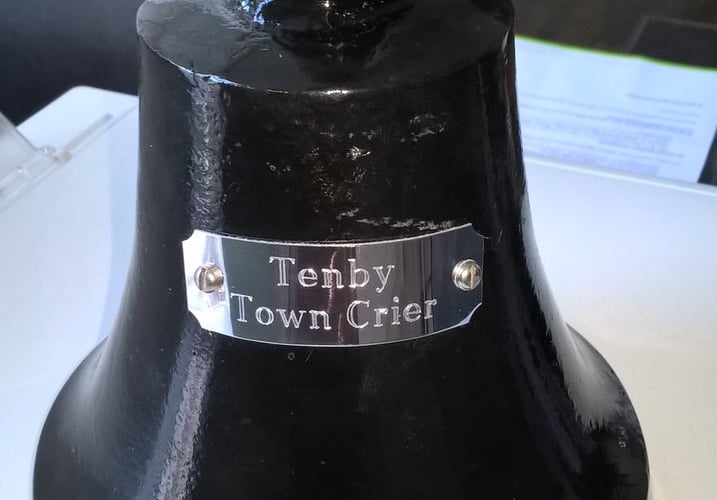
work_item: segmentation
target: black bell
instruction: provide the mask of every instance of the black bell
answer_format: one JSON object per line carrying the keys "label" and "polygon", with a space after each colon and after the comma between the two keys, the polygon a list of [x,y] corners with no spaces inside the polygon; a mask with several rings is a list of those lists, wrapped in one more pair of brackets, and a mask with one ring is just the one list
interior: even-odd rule
{"label": "black bell", "polygon": [[36,500],[164,499],[319,500],[646,500],[649,470],[641,430],[628,396],[605,360],[561,318],[545,280],[533,236],[521,152],[516,106],[512,6],[505,0],[148,0],[140,9],[140,163],[137,229],[133,261],[114,333],[88,356],[63,388],[46,421],[36,458],[34,493]]}

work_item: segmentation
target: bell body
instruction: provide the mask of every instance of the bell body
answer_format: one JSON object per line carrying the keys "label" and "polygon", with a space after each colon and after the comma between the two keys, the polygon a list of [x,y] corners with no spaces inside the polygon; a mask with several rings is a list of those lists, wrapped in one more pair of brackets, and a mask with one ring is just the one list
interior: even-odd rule
{"label": "bell body", "polygon": [[[60,394],[46,422],[37,453],[34,490],[36,500],[126,499],[359,500],[399,499],[486,500],[646,500],[648,485],[647,454],[638,422],[623,386],[600,355],[564,323],[551,297],[533,240],[517,123],[511,6],[505,0],[248,1],[148,0],[139,11],[141,72],[138,216],[134,259],[115,331],[79,367]],[[482,303],[466,323],[433,335],[377,345],[323,346],[243,340],[203,329],[188,308],[182,246],[195,230],[270,241],[299,242],[379,241],[418,236],[467,224],[485,238]]]}

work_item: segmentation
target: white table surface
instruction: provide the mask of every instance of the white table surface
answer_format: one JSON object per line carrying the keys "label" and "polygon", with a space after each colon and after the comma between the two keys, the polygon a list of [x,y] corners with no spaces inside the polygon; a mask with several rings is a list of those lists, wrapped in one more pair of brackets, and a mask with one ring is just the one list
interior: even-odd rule
{"label": "white table surface", "polygon": [[[650,455],[655,500],[715,500],[717,496],[717,363],[717,189],[530,161],[526,162],[535,228],[544,267],[564,317],[605,355],[625,383],[641,419]],[[75,88],[19,127],[34,144],[62,146],[106,113],[113,115],[106,132],[95,138],[68,162],[0,215],[0,263],[5,264],[0,283],[0,402],[0,500],[29,500],[34,450],[45,415],[69,373],[111,327],[123,286],[133,234],[137,138],[137,105],[134,97],[86,88]]]}

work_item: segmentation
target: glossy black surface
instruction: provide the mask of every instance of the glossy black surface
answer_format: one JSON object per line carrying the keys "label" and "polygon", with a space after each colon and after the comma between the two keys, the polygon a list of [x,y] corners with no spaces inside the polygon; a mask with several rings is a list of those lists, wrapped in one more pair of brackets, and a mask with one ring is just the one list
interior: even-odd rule
{"label": "glossy black surface", "polygon": [[[142,57],[139,210],[134,262],[116,330],[74,373],[49,415],[38,450],[34,485],[36,499],[257,499],[646,500],[648,476],[643,438],[629,399],[608,364],[578,335],[567,328],[554,305],[534,245],[522,163],[515,100],[511,7],[503,1],[330,2],[327,10],[314,1],[214,2],[197,5],[186,0],[145,4],[138,15]],[[385,238],[414,235],[469,221],[486,238],[483,304],[469,325],[441,335],[390,345],[335,349],[273,346],[203,332],[186,307],[180,244],[195,228],[253,237],[306,241]]]}

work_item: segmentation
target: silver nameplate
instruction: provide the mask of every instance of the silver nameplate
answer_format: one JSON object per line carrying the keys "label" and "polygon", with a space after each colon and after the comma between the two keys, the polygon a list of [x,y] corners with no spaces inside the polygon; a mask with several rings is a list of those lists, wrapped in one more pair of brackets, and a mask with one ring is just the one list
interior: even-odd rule
{"label": "silver nameplate", "polygon": [[246,340],[289,345],[344,346],[379,344],[413,339],[441,332],[466,324],[481,303],[484,238],[468,225],[416,237],[358,243],[297,243],[261,240],[217,234],[196,230],[183,244],[188,309],[195,315],[203,329]]}

